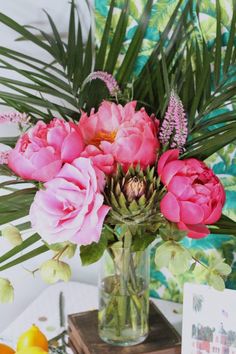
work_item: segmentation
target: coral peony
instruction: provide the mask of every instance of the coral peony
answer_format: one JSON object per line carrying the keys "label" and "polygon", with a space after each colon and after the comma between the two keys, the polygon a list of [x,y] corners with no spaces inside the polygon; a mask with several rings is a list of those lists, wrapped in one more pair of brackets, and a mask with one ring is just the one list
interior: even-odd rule
{"label": "coral peony", "polygon": [[30,216],[33,228],[37,231],[46,242],[53,243],[68,241],[81,245],[86,245],[94,242],[98,242],[100,237],[104,219],[109,210],[109,206],[103,205],[104,199],[98,186],[96,174],[90,159],[80,157],[74,160],[72,164],[66,163],[56,177],[45,184],[45,190],[41,190],[37,192],[33,203],[30,210]]}
{"label": "coral peony", "polygon": [[135,101],[128,103],[124,107],[110,102],[104,101],[99,108],[98,112],[92,111],[90,115],[83,113],[79,123],[79,127],[86,145],[90,146],[94,146],[101,151],[100,158],[103,154],[101,168],[104,172],[104,160],[106,166],[110,164],[112,155],[114,159],[113,169],[109,169],[108,173],[111,173],[115,168],[117,163],[122,165],[126,170],[132,164],[140,164],[143,169],[154,163],[156,158],[156,153],[159,147],[159,142],[157,138],[157,134],[159,123],[158,119],[148,116],[144,108],[135,112],[136,105]]}
{"label": "coral peony", "polygon": [[178,160],[179,154],[178,149],[169,150],[162,155],[158,164],[158,174],[160,175],[162,183],[167,187],[167,193],[163,198],[160,204],[161,211],[166,218],[171,221],[177,223],[179,229],[187,231],[189,237],[196,238],[200,238],[209,234],[209,230],[205,225],[214,223],[220,218],[225,200],[225,194],[224,189],[218,178],[211,169],[207,167],[204,163],[194,158],[183,160]]}
{"label": "coral peony", "polygon": [[59,172],[61,167],[64,162],[70,162],[79,156],[84,147],[83,140],[78,128],[75,124],[66,122],[63,120],[54,118],[49,125],[39,120],[36,125],[20,137],[14,149],[10,153],[8,159],[8,165],[15,173],[25,179],[31,179],[44,182],[50,180]]}

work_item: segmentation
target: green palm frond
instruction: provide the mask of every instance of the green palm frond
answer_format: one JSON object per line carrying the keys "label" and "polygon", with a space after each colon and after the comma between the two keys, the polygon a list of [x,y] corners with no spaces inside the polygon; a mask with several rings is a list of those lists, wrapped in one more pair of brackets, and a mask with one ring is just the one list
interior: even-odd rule
{"label": "green palm frond", "polygon": [[[6,47],[0,47],[0,70],[5,73],[0,76],[0,84],[7,89],[0,91],[0,104],[12,107],[18,111],[30,114],[33,122],[43,118],[47,122],[54,116],[61,116],[67,120],[79,120],[81,108],[88,111],[93,107],[97,107],[102,99],[109,97],[106,87],[100,82],[96,80],[86,85],[85,89],[80,90],[85,79],[93,70],[106,70],[116,78],[124,93],[120,100],[126,101],[131,85],[134,98],[150,112],[162,119],[169,100],[170,89],[174,88],[182,100],[187,113],[189,124],[189,139],[184,157],[195,156],[204,159],[234,140],[236,136],[236,101],[236,50],[235,46],[236,30],[236,12],[234,12],[230,26],[229,38],[226,46],[222,48],[221,27],[221,11],[218,0],[216,2],[217,23],[215,43],[210,47],[200,32],[196,34],[194,26],[191,0],[186,1],[180,0],[154,49],[138,77],[133,74],[135,66],[148,26],[153,0],[148,0],[139,21],[134,35],[127,50],[124,54],[124,43],[128,29],[130,1],[126,0],[125,5],[120,12],[116,28],[111,36],[116,0],[111,0],[109,11],[100,45],[96,49],[91,25],[87,38],[83,40],[84,35],[74,0],[72,0],[67,37],[60,33],[52,17],[46,12],[50,27],[50,33],[28,26],[21,25],[0,12],[0,22],[15,31],[17,36],[36,45],[50,57],[48,62]],[[37,189],[27,188],[19,191],[9,190],[10,194],[0,197],[0,226],[27,215],[35,193]],[[220,232],[235,234],[235,222],[222,218],[218,224]],[[0,142],[11,146],[15,145],[16,138],[1,138]],[[10,170],[0,165],[0,175],[11,176]],[[37,247],[36,253],[46,252],[46,245]],[[10,71],[16,74],[17,79],[11,79],[5,74]],[[38,242],[38,235],[23,244],[27,247],[27,242]],[[29,259],[33,254],[29,252],[24,259]],[[22,230],[27,229],[27,225],[22,224]],[[20,252],[18,247],[12,257]],[[4,269],[13,264],[10,262]],[[235,8],[236,0],[232,0]]]}
{"label": "green palm frond", "polygon": [[[236,113],[233,105],[236,101],[236,58],[234,54],[236,38],[236,16],[234,12],[231,22],[229,39],[226,47],[222,47],[221,22],[221,12],[218,0],[216,6],[217,20],[216,37],[214,45],[209,48],[203,36],[199,39],[199,33],[194,34],[194,24],[190,21],[187,26],[179,25],[167,42],[159,41],[154,58],[151,56],[134,84],[135,89],[134,96],[141,102],[148,102],[150,106],[150,111],[155,112],[162,118],[164,114],[169,95],[169,87],[174,87],[182,100],[187,113],[189,125],[189,141],[187,145],[187,150],[184,156],[197,156],[203,160],[224,146],[235,140],[236,136]],[[186,14],[183,13],[183,24],[186,20]],[[228,113],[222,114],[227,108]]]}

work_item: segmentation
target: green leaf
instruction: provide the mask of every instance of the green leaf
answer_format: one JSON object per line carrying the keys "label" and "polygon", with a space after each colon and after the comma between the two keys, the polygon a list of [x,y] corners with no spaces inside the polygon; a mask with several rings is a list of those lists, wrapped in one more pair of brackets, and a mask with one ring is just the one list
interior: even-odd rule
{"label": "green leaf", "polygon": [[109,38],[112,20],[113,10],[114,10],[115,0],[111,0],[111,1],[104,30],[103,35],[101,41],[100,48],[99,46],[98,52],[96,56],[96,61],[95,70],[103,70],[104,68],[105,61],[107,49],[109,41],[110,38]]}
{"label": "green leaf", "polygon": [[69,281],[71,277],[71,271],[70,266],[66,263],[55,259],[51,259],[43,263],[40,267],[40,274],[42,278],[45,282],[49,284],[53,284],[61,280],[65,282]]}
{"label": "green leaf", "polygon": [[46,14],[52,29],[54,36],[54,38],[58,48],[58,60],[65,68],[65,55],[64,44],[61,39],[60,35],[56,26],[53,20],[49,14],[48,14],[46,10],[43,11],[46,13]]}
{"label": "green leaf", "polygon": [[218,221],[213,225],[208,225],[208,227],[211,231],[212,233],[221,234],[226,234],[236,236],[236,222],[225,215],[223,213],[222,215],[219,221]]}
{"label": "green leaf", "polygon": [[90,29],[86,45],[85,52],[84,60],[83,64],[82,81],[91,73],[93,65],[93,59],[94,55],[93,48],[93,44],[92,29]]}
{"label": "green leaf", "polygon": [[26,189],[18,190],[18,191],[8,194],[9,195],[0,196],[0,213],[1,217],[0,221],[0,225],[7,223],[8,223],[19,218],[27,215],[29,211],[29,209],[33,201],[36,190],[36,188],[28,188]]}
{"label": "green leaf", "polygon": [[17,32],[25,38],[31,41],[51,54],[52,52],[51,48],[42,41],[40,40],[23,26],[19,25],[17,22],[2,13],[0,13],[0,22],[4,24],[12,29]]}
{"label": "green leaf", "polygon": [[214,270],[218,272],[221,276],[228,276],[232,271],[231,267],[227,264],[223,262],[221,262],[217,264],[214,268]]}
{"label": "green leaf", "polygon": [[176,252],[175,255],[172,255],[169,265],[169,268],[171,272],[175,275],[178,275],[183,273],[189,270],[190,268],[190,263],[192,259],[192,258],[188,251],[182,247],[181,248],[175,251]]}
{"label": "green leaf", "polygon": [[[0,165],[0,175],[3,176],[12,176],[10,177],[14,176],[14,175],[11,169],[9,169],[7,165]],[[2,139],[0,139],[0,143],[2,143]]]}
{"label": "green leaf", "polygon": [[156,236],[155,235],[143,234],[141,236],[137,236],[133,238],[132,245],[132,250],[133,252],[144,251],[156,238]]}
{"label": "green leaf", "polygon": [[9,280],[8,279],[0,278],[0,303],[12,303],[14,299],[14,289]]}
{"label": "green leaf", "polygon": [[81,28],[80,20],[78,19],[77,38],[77,40],[75,52],[75,64],[74,68],[73,85],[73,89],[76,94],[78,90],[78,89],[81,85],[83,76],[82,72],[83,64],[84,49],[83,46],[82,29]]}
{"label": "green leaf", "polygon": [[71,4],[70,17],[69,23],[68,40],[67,48],[68,64],[68,74],[69,78],[72,78],[74,71],[76,63],[75,62],[75,57],[76,41],[76,37],[75,18],[75,5],[74,0],[72,0]]}
{"label": "green leaf", "polygon": [[190,267],[190,263],[192,259],[191,255],[188,250],[187,250],[183,247],[177,243],[172,241],[167,241],[157,248],[155,256],[155,264],[156,264],[158,268],[167,267],[168,267],[173,274],[177,275],[186,272]]}
{"label": "green leaf", "polygon": [[126,0],[117,24],[115,32],[112,40],[110,46],[113,49],[109,51],[109,52],[105,67],[105,71],[110,72],[108,73],[113,73],[118,58],[121,51],[121,50],[125,36],[128,23],[128,18],[129,0]]}
{"label": "green leaf", "polygon": [[67,241],[65,242],[50,244],[46,244],[49,249],[57,253],[61,251],[63,251],[63,252],[60,256],[60,258],[64,258],[65,257],[70,259],[71,258],[74,256],[77,249],[77,245],[74,244],[70,242]]}
{"label": "green leaf", "polygon": [[12,225],[8,225],[1,231],[2,237],[6,239],[12,246],[17,246],[21,245],[23,241],[22,238],[21,234],[17,227],[16,227]]}
{"label": "green leaf", "polygon": [[215,83],[218,84],[220,78],[221,62],[221,48],[222,44],[221,35],[221,8],[220,1],[218,0],[216,0],[216,15],[217,27],[216,31],[215,50],[215,73],[214,71],[215,77]]}
{"label": "green leaf", "polygon": [[8,260],[17,254],[21,252],[27,248],[28,247],[34,244],[42,238],[37,234],[35,234],[23,241],[24,242],[20,245],[15,247],[9,251],[4,254],[5,255],[0,256],[0,263],[4,263],[3,262]]}
{"label": "green leaf", "polygon": [[[5,264],[0,267],[0,271],[2,271],[10,268],[26,261],[39,255],[48,251],[49,250],[47,246],[45,245],[43,245],[29,252],[24,254],[24,255],[17,258],[12,261],[9,262]],[[20,247],[19,245],[18,247]]]}
{"label": "green leaf", "polygon": [[232,123],[232,125],[227,127],[219,128],[222,131],[220,135],[216,135],[216,129],[214,132],[210,132],[207,138],[203,136],[200,142],[196,142],[195,144],[188,147],[187,152],[181,156],[185,158],[190,157],[197,157],[198,159],[203,160],[207,158],[222,148],[235,140],[236,128],[236,124]]}
{"label": "green leaf", "polygon": [[102,235],[98,243],[94,242],[89,245],[80,247],[80,257],[83,265],[88,265],[96,262],[101,258],[103,254],[106,249],[107,245],[107,239]]}
{"label": "green leaf", "polygon": [[130,80],[130,77],[133,71],[134,65],[138,56],[143,40],[148,24],[152,7],[153,1],[154,0],[147,0],[145,8],[143,13],[141,17],[135,33],[132,39],[125,56],[119,69],[116,78],[118,82],[119,83],[123,85],[126,82]]}
{"label": "green leaf", "polygon": [[171,252],[169,252],[169,248],[172,243],[170,241],[166,241],[168,242],[165,242],[161,245],[157,247],[155,255],[155,263],[158,269],[160,269],[164,267],[168,267],[171,257]]}
{"label": "green leaf", "polygon": [[[223,69],[225,74],[227,72],[230,64],[233,51],[235,38],[236,30],[236,11],[233,11],[232,21],[231,22],[230,29],[230,33],[228,42],[225,54],[224,63]],[[233,7],[235,10],[236,6],[236,0],[233,0]]]}
{"label": "green leaf", "polygon": [[215,289],[219,291],[223,291],[225,288],[225,284],[223,279],[219,274],[212,272],[211,271],[207,277],[208,284],[214,288]]}

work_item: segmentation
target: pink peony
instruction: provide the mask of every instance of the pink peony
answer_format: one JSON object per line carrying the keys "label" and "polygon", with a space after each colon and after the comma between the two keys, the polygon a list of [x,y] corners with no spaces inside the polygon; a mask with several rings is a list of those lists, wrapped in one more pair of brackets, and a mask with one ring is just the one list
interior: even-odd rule
{"label": "pink peony", "polygon": [[209,229],[204,225],[216,223],[222,214],[222,209],[225,202],[225,194],[224,189],[218,178],[211,169],[207,167],[204,163],[196,159],[192,158],[184,160],[178,160],[179,154],[178,149],[169,150],[162,155],[158,164],[158,174],[160,175],[162,183],[167,187],[167,194],[162,198],[160,205],[161,211],[166,218],[171,221],[177,223],[179,229],[187,231],[190,238],[202,238],[209,234]]}
{"label": "pink peony", "polygon": [[63,120],[54,118],[48,125],[42,121],[38,121],[36,125],[21,136],[16,145],[9,155],[8,165],[15,173],[25,179],[31,179],[44,182],[50,180],[59,172],[61,167],[64,162],[72,162],[75,158],[79,156],[84,147],[83,140],[78,128],[75,124],[66,122]]}
{"label": "pink peony", "polygon": [[106,154],[94,145],[88,145],[85,149],[81,154],[81,158],[82,157],[90,158],[92,160],[93,164],[97,177],[99,187],[102,191],[104,189],[106,181],[105,176],[104,174],[108,175],[112,173],[114,169],[114,159],[112,155],[110,154]]}
{"label": "pink peony", "polygon": [[110,165],[112,155],[114,159],[113,168],[109,172],[113,172],[118,162],[126,169],[132,164],[140,164],[143,169],[154,163],[156,159],[156,153],[159,147],[159,143],[157,136],[159,122],[157,119],[148,116],[144,109],[135,112],[136,105],[135,101],[128,103],[124,107],[110,102],[104,101],[99,108],[98,112],[92,111],[90,115],[83,113],[79,123],[79,127],[86,145],[90,146],[94,146],[101,151],[100,157],[103,154],[103,160],[102,165]]}
{"label": "pink peony", "polygon": [[109,212],[109,207],[103,204],[104,198],[98,187],[96,174],[90,159],[80,157],[74,160],[72,164],[66,163],[56,177],[45,184],[45,190],[41,190],[37,192],[33,203],[30,210],[30,215],[32,226],[42,237],[47,243],[54,243],[68,241],[81,245],[86,245],[99,241],[105,216]]}

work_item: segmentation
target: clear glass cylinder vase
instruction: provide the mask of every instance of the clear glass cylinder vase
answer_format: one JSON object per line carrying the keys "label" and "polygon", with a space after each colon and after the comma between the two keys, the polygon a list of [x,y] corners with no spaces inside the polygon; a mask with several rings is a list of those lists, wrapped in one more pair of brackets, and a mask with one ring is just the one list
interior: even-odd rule
{"label": "clear glass cylinder vase", "polygon": [[147,248],[145,251],[131,252],[129,248],[111,248],[105,252],[101,264],[99,283],[99,299],[98,328],[100,338],[107,343],[122,346],[131,346],[143,342],[148,335],[149,301],[149,252]]}

